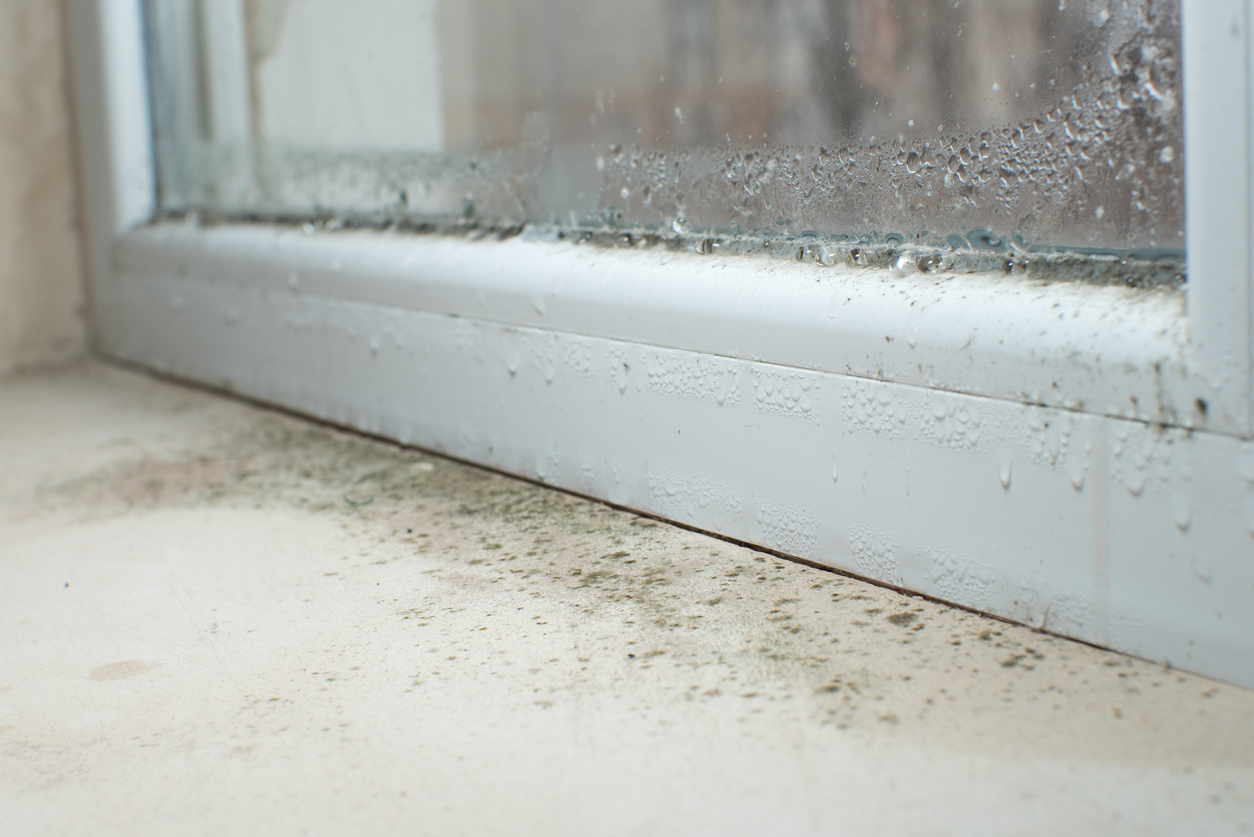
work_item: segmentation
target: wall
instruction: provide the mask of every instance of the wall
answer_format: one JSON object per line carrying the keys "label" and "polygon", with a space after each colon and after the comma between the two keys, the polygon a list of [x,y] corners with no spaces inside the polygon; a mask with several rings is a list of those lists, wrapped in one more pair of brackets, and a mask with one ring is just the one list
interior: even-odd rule
{"label": "wall", "polygon": [[83,261],[81,250],[61,4],[47,0],[3,0],[0,4],[0,375],[27,367],[67,361],[83,353],[85,345]]}

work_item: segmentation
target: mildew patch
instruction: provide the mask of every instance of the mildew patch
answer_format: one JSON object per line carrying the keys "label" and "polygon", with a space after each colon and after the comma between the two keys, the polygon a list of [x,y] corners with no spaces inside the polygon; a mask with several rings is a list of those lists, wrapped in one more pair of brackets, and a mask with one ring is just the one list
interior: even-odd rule
{"label": "mildew patch", "polygon": [[[328,602],[350,602],[355,609],[338,646],[309,667],[307,688],[334,703],[361,677],[420,706],[449,693],[471,706],[478,700],[595,724],[598,713],[630,713],[661,725],[688,723],[691,712],[712,713],[755,734],[849,730],[927,747],[1145,765],[1254,764],[1254,694],[912,597],[452,461],[235,404],[216,421],[214,434],[188,432],[175,453],[135,452],[102,467],[69,472],[0,508],[6,518],[76,520],[178,509],[219,508],[337,521],[349,546],[329,545],[302,558],[294,585],[313,619],[323,619]],[[850,546],[864,574],[900,584],[899,544],[881,532],[863,526],[850,531]],[[937,584],[972,593],[983,577],[976,563],[939,548],[927,553]],[[811,519],[764,504],[762,520],[792,552],[806,546]],[[1058,600],[1049,619],[1084,619]],[[197,395],[189,412],[224,402]],[[186,412],[166,417],[175,427],[188,420]]]}

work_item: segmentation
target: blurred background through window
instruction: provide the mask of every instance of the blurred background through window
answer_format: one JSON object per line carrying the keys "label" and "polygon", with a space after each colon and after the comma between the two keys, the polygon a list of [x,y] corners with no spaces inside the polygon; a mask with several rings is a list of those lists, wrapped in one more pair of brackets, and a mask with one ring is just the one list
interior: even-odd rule
{"label": "blurred background through window", "polygon": [[537,0],[148,0],[147,9],[163,210],[231,217],[438,221],[496,225],[878,243],[888,241],[1003,251],[1073,248],[1179,255],[1183,247],[1183,159],[1179,0]]}

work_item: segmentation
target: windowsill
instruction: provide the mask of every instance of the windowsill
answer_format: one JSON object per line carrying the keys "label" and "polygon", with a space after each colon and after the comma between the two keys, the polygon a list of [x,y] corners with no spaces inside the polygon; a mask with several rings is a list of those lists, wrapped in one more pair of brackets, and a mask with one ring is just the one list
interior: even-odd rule
{"label": "windowsill", "polygon": [[0,559],[7,575],[0,589],[0,696],[6,749],[0,795],[8,831],[100,834],[404,832],[550,834],[832,833],[917,834],[922,818],[962,831],[1045,832],[1106,831],[1117,819],[1130,834],[1170,830],[1221,834],[1249,811],[1249,782],[1254,693],[939,605],[419,452],[394,447],[176,385],[92,364],[0,380]]}

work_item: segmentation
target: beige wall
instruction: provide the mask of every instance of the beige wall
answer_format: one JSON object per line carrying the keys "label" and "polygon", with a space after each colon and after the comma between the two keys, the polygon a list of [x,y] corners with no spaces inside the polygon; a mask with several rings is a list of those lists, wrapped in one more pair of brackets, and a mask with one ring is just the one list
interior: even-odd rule
{"label": "beige wall", "polygon": [[60,2],[52,0],[0,0],[0,375],[25,367],[61,362],[83,353],[85,343],[83,261],[80,247],[78,211]]}

